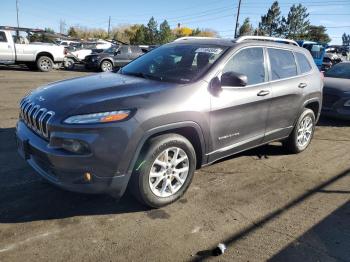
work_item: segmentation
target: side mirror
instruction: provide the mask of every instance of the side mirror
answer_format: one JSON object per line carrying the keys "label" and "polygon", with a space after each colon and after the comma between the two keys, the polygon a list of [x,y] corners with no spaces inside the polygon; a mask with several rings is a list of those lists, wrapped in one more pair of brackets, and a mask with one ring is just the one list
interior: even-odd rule
{"label": "side mirror", "polygon": [[242,87],[246,86],[248,82],[248,79],[246,75],[241,74],[231,71],[222,74],[221,79],[221,85],[223,86]]}
{"label": "side mirror", "polygon": [[216,94],[220,93],[222,91],[221,82],[219,78],[217,77],[213,78],[210,82],[210,91],[211,89],[213,93]]}
{"label": "side mirror", "polygon": [[121,52],[122,51],[118,50],[113,53],[116,55],[117,55],[121,53]]}

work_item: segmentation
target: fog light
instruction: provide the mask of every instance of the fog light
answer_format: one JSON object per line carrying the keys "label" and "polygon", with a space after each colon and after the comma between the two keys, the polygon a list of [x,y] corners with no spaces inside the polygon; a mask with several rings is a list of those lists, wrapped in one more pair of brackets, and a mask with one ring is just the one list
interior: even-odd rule
{"label": "fog light", "polygon": [[85,174],[84,172],[83,178],[85,182],[90,182],[92,178],[92,177],[91,173],[87,172]]}
{"label": "fog light", "polygon": [[84,154],[89,153],[89,149],[87,144],[84,142],[79,140],[71,139],[64,139],[62,142],[62,148],[68,151],[79,154]]}

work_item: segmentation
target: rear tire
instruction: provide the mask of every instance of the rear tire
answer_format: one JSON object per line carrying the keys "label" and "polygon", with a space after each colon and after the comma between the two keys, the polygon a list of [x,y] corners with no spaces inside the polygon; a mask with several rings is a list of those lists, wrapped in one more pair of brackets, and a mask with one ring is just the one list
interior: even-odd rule
{"label": "rear tire", "polygon": [[292,132],[288,138],[283,142],[284,147],[290,152],[293,153],[299,153],[305,150],[309,145],[310,144],[314,134],[315,126],[316,123],[315,116],[314,112],[310,109],[305,108],[301,115],[300,116]]}
{"label": "rear tire", "polygon": [[185,137],[175,134],[165,134],[151,139],[148,143],[147,148],[140,156],[131,179],[130,189],[132,194],[142,203],[153,208],[158,208],[172,203],[180,198],[186,191],[191,183],[196,166],[196,156],[195,151],[192,145]]}
{"label": "rear tire", "polygon": [[42,72],[48,72],[52,70],[53,68],[53,62],[51,58],[47,56],[42,56],[37,59],[37,68]]}

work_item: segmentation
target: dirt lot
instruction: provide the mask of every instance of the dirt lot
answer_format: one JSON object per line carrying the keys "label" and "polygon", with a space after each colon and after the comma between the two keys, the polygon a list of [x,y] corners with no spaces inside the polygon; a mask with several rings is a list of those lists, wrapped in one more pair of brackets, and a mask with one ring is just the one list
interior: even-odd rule
{"label": "dirt lot", "polygon": [[[182,199],[173,205],[157,210],[150,210],[140,205],[131,197],[127,195],[118,202],[108,196],[82,195],[59,190],[40,180],[23,160],[18,157],[15,146],[14,130],[18,112],[17,105],[21,97],[37,86],[53,81],[88,74],[83,72],[63,72],[43,73],[0,68],[0,239],[0,261],[190,261],[203,260],[238,261],[350,261],[350,123],[322,120],[317,128],[315,137],[308,151],[298,155],[287,155],[277,143],[250,151],[197,171],[190,189]],[[225,254],[219,257],[210,257],[210,250],[220,242],[226,243],[228,248]]]}

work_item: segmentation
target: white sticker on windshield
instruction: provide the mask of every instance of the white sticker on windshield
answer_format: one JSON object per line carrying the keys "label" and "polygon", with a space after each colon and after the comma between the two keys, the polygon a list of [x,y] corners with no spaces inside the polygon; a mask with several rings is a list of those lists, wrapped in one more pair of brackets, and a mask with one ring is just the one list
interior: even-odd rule
{"label": "white sticker on windshield", "polygon": [[199,53],[208,53],[217,55],[221,53],[222,51],[222,49],[220,48],[206,48],[202,47],[202,48],[195,49],[197,50],[194,52]]}

